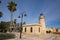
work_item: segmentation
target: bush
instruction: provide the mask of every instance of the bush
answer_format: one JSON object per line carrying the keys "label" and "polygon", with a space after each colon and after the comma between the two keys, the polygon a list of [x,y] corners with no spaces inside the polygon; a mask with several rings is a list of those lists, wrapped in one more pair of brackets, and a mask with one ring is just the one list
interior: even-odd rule
{"label": "bush", "polygon": [[7,31],[9,28],[9,22],[7,22],[1,21],[0,26],[0,32],[7,32]]}
{"label": "bush", "polygon": [[1,33],[0,36],[0,40],[10,39],[15,38],[15,35],[10,33]]}

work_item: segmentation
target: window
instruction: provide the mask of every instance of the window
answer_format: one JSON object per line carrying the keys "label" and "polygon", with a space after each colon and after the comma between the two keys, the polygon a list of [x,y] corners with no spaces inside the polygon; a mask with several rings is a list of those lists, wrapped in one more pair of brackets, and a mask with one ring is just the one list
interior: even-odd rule
{"label": "window", "polygon": [[56,32],[58,32],[58,29],[56,29]]}
{"label": "window", "polygon": [[26,29],[25,27],[25,31],[26,33]]}
{"label": "window", "polygon": [[40,31],[40,26],[39,28],[39,33]]}
{"label": "window", "polygon": [[12,27],[12,32],[14,30]]}
{"label": "window", "polygon": [[11,28],[11,33],[14,29],[15,28]]}
{"label": "window", "polygon": [[19,28],[16,29],[19,30]]}
{"label": "window", "polygon": [[30,30],[32,33],[32,26]]}

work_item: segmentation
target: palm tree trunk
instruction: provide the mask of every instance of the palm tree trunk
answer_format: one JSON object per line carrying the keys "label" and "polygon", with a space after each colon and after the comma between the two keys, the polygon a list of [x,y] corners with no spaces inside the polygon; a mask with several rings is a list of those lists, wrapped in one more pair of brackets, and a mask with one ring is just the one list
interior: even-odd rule
{"label": "palm tree trunk", "polygon": [[13,27],[13,12],[11,10],[11,21],[10,26],[10,30],[11,32],[11,28]]}
{"label": "palm tree trunk", "polygon": [[11,23],[13,27],[13,12],[11,12]]}

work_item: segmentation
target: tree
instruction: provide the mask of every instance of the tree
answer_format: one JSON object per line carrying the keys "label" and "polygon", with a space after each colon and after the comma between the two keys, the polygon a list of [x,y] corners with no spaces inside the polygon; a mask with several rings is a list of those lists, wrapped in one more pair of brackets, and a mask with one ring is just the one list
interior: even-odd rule
{"label": "tree", "polygon": [[1,0],[0,0],[0,4],[1,2]]}
{"label": "tree", "polygon": [[1,21],[0,26],[0,31],[3,32],[8,30],[9,26],[9,22],[7,22]]}
{"label": "tree", "polygon": [[1,11],[0,13],[0,18],[1,18],[3,14],[2,13]]}
{"label": "tree", "polygon": [[22,25],[26,24],[26,22],[23,22]]}
{"label": "tree", "polygon": [[11,1],[10,3],[9,1],[7,8],[8,6],[8,9],[11,13],[11,22],[10,26],[14,25],[13,24],[13,12],[17,10],[16,9],[17,4],[15,2]]}
{"label": "tree", "polygon": [[[0,19],[2,16],[2,12],[0,10]],[[0,0],[0,2],[1,4],[1,0]]]}

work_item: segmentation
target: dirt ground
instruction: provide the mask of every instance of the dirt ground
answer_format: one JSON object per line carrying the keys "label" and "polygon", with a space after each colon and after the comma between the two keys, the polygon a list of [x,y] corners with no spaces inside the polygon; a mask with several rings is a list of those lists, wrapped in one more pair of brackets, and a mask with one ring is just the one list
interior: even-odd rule
{"label": "dirt ground", "polygon": [[33,35],[35,34],[32,35],[22,34],[22,39],[19,38],[20,34],[19,36],[20,33],[18,33],[14,32],[16,33],[12,33],[16,35],[16,38],[14,39],[6,39],[9,40],[60,40],[60,34],[52,34],[40,35],[42,34],[38,35]]}

